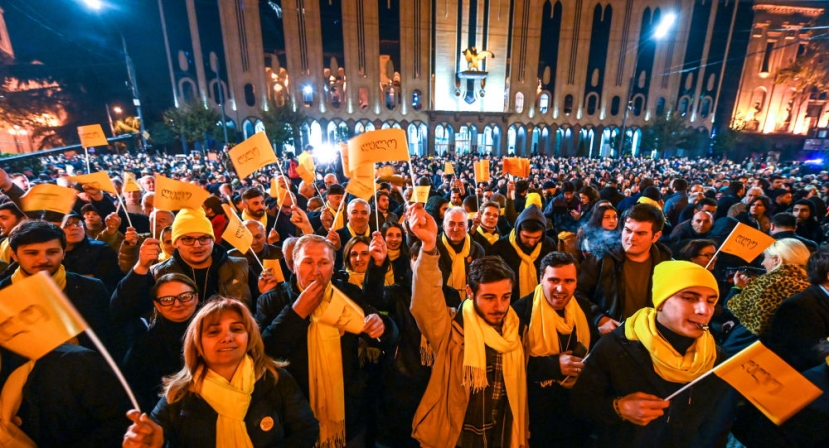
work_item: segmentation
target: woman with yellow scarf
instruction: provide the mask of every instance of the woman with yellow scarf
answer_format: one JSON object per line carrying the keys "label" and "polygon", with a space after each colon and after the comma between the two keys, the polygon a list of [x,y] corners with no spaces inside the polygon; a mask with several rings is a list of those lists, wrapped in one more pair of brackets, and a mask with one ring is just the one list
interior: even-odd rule
{"label": "woman with yellow scarf", "polygon": [[244,304],[236,300],[218,297],[204,305],[191,322],[185,335],[183,353],[185,365],[181,371],[165,379],[164,396],[149,416],[133,409],[127,416],[134,422],[128,429],[123,442],[123,447],[161,447],[167,442],[172,446],[213,446],[219,448],[229,447],[314,446],[320,429],[307,402],[293,378],[283,369],[284,365],[267,357],[258,328],[250,312]]}
{"label": "woman with yellow scarf", "polygon": [[572,405],[575,413],[594,422],[594,427],[600,446],[722,446],[730,428],[728,414],[731,400],[723,400],[730,386],[712,374],[668,402],[664,399],[685,385],[709,371],[725,358],[707,329],[718,298],[718,285],[713,275],[703,267],[687,261],[666,261],[655,267],[652,283],[653,308],[642,308],[611,333],[602,337],[585,360],[583,370],[573,389]]}

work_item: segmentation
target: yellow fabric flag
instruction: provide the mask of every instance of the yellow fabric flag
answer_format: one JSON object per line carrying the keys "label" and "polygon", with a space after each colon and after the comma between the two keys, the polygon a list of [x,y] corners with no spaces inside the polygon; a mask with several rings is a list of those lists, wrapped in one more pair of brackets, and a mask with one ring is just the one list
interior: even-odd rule
{"label": "yellow fabric flag", "polygon": [[113,194],[117,194],[115,187],[106,171],[99,171],[97,172],[83,175],[71,176],[67,176],[68,179],[74,182],[84,185],[88,185],[93,188],[108,192]]}
{"label": "yellow fabric flag", "polygon": [[327,307],[318,318],[317,320],[322,323],[333,326],[353,334],[360,334],[365,326],[365,315],[363,309],[355,303],[344,293],[332,285],[333,291],[331,300]]}
{"label": "yellow fabric flag", "polygon": [[303,182],[307,184],[312,184],[316,181],[314,171],[309,171],[306,165],[298,164],[296,168],[297,172],[300,176]]}
{"label": "yellow fabric flag", "polygon": [[429,184],[425,186],[414,186],[414,189],[411,201],[413,202],[427,203],[431,187]]}
{"label": "yellow fabric flag", "polygon": [[270,196],[276,199],[279,206],[281,206],[285,199],[285,197],[288,193],[287,191],[277,179],[278,178],[272,178],[270,188],[268,192]]}
{"label": "yellow fabric flag", "polygon": [[352,179],[356,178],[361,180],[365,183],[368,183],[375,178],[374,163],[365,163],[359,164],[354,170],[350,169],[348,154],[348,147],[345,143],[341,143],[340,146],[341,151],[340,152],[344,173],[347,178]]}
{"label": "yellow fabric flag", "polygon": [[281,283],[285,282],[284,274],[283,274],[280,263],[278,259],[262,259],[261,261],[265,269],[271,269],[277,281]]}
{"label": "yellow fabric flag", "polygon": [[368,201],[374,194],[375,186],[373,179],[369,179],[367,184],[363,179],[352,178],[347,184],[345,188],[345,191],[354,195],[355,196]]}
{"label": "yellow fabric flag", "polygon": [[47,272],[41,271],[36,274],[14,282],[0,291],[0,345],[14,352],[33,360],[38,359],[51,351],[61,344],[73,338],[89,327]]}
{"label": "yellow fabric flag", "polygon": [[503,172],[507,174],[511,174],[517,177],[524,178],[529,177],[530,169],[529,162],[527,159],[515,157],[508,157],[503,159]]}
{"label": "yellow fabric flag", "polygon": [[80,126],[77,128],[82,147],[87,148],[101,146],[109,146],[103,130],[100,124],[93,124],[91,125]]}
{"label": "yellow fabric flag", "polygon": [[238,145],[229,150],[228,154],[231,160],[239,178],[244,179],[257,170],[272,163],[276,163],[277,160],[271,144],[264,131],[260,131]]}
{"label": "yellow fabric flag", "polygon": [[767,248],[776,241],[774,238],[756,229],[742,223],[738,223],[721,246],[720,250],[725,253],[728,253],[739,257],[750,263]]}
{"label": "yellow fabric flag", "polygon": [[757,341],[715,368],[713,372],[736,389],[774,423],[780,425],[822,394],[823,392],[759,341]]}
{"label": "yellow fabric flag", "polygon": [[77,191],[73,189],[50,184],[40,184],[32,187],[20,198],[22,211],[27,211],[48,210],[63,214],[67,214],[71,211],[76,199]]}
{"label": "yellow fabric flag", "polygon": [[253,236],[249,229],[245,226],[241,220],[232,210],[227,204],[222,204],[222,206],[228,219],[228,224],[222,235],[222,239],[226,241],[232,245],[242,253],[245,254],[250,250],[253,239]]}
{"label": "yellow fabric flag", "polygon": [[123,192],[127,192],[142,191],[142,189],[133,176],[133,175],[126,171],[123,173],[124,177],[124,182],[122,190]]}
{"label": "yellow fabric flag", "polygon": [[490,160],[482,160],[475,163],[474,166],[474,174],[475,182],[486,182],[491,180],[490,167]]}
{"label": "yellow fabric flag", "polygon": [[444,167],[444,175],[451,175],[455,174],[455,171],[453,165],[450,161],[446,161]]}
{"label": "yellow fabric flag", "polygon": [[348,141],[348,151],[349,171],[354,171],[360,164],[368,162],[403,161],[408,161],[409,157],[406,134],[402,129],[397,129],[391,128],[387,129],[367,132],[354,137]]}
{"label": "yellow fabric flag", "polygon": [[156,188],[154,202],[154,208],[169,211],[177,211],[183,208],[199,209],[210,194],[211,193],[196,185],[175,180],[156,174],[155,179]]}
{"label": "yellow fabric flag", "polygon": [[308,171],[313,173],[316,169],[315,164],[314,157],[307,152],[302,152],[298,157],[298,161],[299,165],[305,167]]}

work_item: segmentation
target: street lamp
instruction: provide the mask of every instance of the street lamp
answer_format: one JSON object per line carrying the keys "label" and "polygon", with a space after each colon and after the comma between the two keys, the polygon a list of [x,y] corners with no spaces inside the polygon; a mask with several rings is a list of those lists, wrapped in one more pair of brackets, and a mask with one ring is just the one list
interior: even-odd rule
{"label": "street lamp", "polygon": [[[112,24],[120,36],[127,70],[128,78],[133,98],[133,104],[135,105],[140,127],[140,136],[142,144],[142,148],[146,151],[147,143],[146,139],[145,122],[143,118],[139,92],[136,81],[135,70],[132,60],[129,55],[125,38],[119,27],[113,22]],[[101,10],[103,6],[102,0],[83,0],[87,7],[97,12]]]}
{"label": "street lamp", "polygon": [[[633,86],[638,74],[638,70],[639,58],[641,53],[637,42],[636,54],[633,73],[629,80],[626,96],[626,102],[621,131],[621,147],[618,154],[619,159],[623,157],[626,141],[626,131],[628,115],[633,106],[631,96],[633,90]],[[650,38],[656,40],[660,40],[666,36],[676,21],[677,17],[675,13],[666,13],[662,18]],[[647,87],[649,91],[650,86]],[[632,150],[632,142],[631,143]]]}

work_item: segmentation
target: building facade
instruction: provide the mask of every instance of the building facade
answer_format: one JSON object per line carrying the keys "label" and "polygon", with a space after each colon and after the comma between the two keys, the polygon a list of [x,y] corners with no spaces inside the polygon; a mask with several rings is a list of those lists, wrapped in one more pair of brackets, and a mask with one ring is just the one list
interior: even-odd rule
{"label": "building facade", "polygon": [[796,58],[807,51],[808,41],[812,33],[808,26],[814,19],[825,13],[823,8],[799,6],[791,4],[761,4],[753,5],[755,15],[748,50],[742,74],[739,91],[733,115],[736,125],[748,132],[806,135],[813,128],[829,126],[829,99],[826,92],[801,92],[790,82],[780,82],[779,71],[792,65]]}
{"label": "building facade", "polygon": [[705,142],[712,131],[739,0],[284,0],[278,1],[230,0],[199,2],[192,0],[159,0],[162,17],[187,17],[189,27],[164,25],[171,82],[177,104],[195,100],[218,108],[219,86],[226,92],[225,113],[245,137],[261,128],[261,111],[289,100],[309,118],[301,131],[303,144],[331,148],[338,139],[369,130],[393,127],[407,130],[411,154],[425,155],[449,151],[530,154],[613,156],[623,127],[636,152],[642,127],[661,114],[678,114]]}

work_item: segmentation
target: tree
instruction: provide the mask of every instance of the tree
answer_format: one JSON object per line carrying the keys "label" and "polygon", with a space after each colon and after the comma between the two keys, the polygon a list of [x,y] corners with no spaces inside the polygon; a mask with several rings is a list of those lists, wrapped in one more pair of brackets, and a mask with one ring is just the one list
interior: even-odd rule
{"label": "tree", "polygon": [[295,110],[293,103],[290,101],[287,101],[281,106],[270,104],[268,110],[263,113],[262,120],[265,127],[265,131],[269,139],[276,149],[277,154],[281,154],[284,145],[289,144],[293,145],[300,140],[299,131],[306,118],[304,114],[299,110]]}
{"label": "tree", "polygon": [[820,30],[818,35],[812,35],[807,44],[804,52],[798,56],[790,66],[779,70],[775,80],[775,84],[783,84],[794,89],[791,99],[791,116],[793,120],[800,116],[800,112],[805,104],[812,96],[829,91],[829,33],[825,32],[829,27],[829,14],[823,14],[812,22],[812,28]]}
{"label": "tree", "polygon": [[211,133],[216,127],[216,123],[221,121],[220,114],[214,110],[200,104],[187,104],[182,107],[168,109],[163,113],[165,125],[175,134],[179,136],[183,141],[185,153],[187,152],[189,144],[202,140],[205,150],[207,146],[206,142]]}
{"label": "tree", "polygon": [[693,141],[693,131],[688,128],[686,120],[678,115],[668,112],[661,115],[656,115],[652,121],[641,129],[642,133],[641,147],[639,155],[646,154],[656,151],[658,155],[664,155],[672,153],[678,149],[683,149],[688,148]]}

